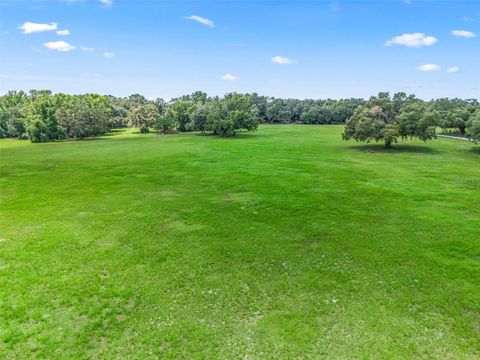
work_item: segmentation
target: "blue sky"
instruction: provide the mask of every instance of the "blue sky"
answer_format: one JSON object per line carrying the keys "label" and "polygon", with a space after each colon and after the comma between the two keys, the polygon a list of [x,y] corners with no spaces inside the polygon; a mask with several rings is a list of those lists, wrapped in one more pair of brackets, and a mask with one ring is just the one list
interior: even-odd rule
{"label": "blue sky", "polygon": [[78,93],[93,92],[123,96],[139,92],[150,98],[170,98],[202,89],[210,95],[221,95],[230,91],[253,92],[276,97],[323,98],[367,97],[381,91],[416,93],[421,98],[447,97],[480,98],[480,1],[421,1],[417,0],[365,1],[211,1],[56,0],[1,0],[0,91],[38,89],[51,89],[56,92]]}

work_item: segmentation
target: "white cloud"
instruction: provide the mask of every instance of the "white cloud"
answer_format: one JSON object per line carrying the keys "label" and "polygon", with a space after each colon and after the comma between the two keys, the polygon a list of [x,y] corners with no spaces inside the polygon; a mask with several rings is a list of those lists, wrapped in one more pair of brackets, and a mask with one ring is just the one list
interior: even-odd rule
{"label": "white cloud", "polygon": [[240,78],[229,73],[226,74],[221,77],[222,80],[233,81],[237,80]]}
{"label": "white cloud", "polygon": [[60,30],[56,31],[57,34],[61,36],[65,36],[70,34],[70,31],[67,29],[63,29],[65,30]]}
{"label": "white cloud", "polygon": [[113,0],[99,0],[103,5],[107,6],[111,6],[113,4]]}
{"label": "white cloud", "polygon": [[185,19],[195,21],[201,24],[212,28],[216,26],[214,24],[211,20],[195,15],[190,15],[192,16],[185,17]]}
{"label": "white cloud", "polygon": [[429,46],[433,45],[438,42],[438,39],[432,36],[428,36],[423,33],[412,33],[410,34],[403,34],[395,37],[385,43],[385,46],[400,45],[408,47],[412,47],[416,48],[424,46]]}
{"label": "white cloud", "polygon": [[404,0],[404,4],[405,3],[409,5],[412,4],[412,0]]}
{"label": "white cloud", "polygon": [[115,56],[116,55],[112,52],[105,52],[103,53],[104,57],[109,58],[111,58]]}
{"label": "white cloud", "polygon": [[43,46],[51,50],[53,50],[61,52],[67,52],[75,49],[75,46],[72,45],[67,42],[63,41],[51,41],[53,42],[48,42],[43,44]]}
{"label": "white cloud", "polygon": [[441,69],[441,67],[439,65],[435,64],[425,64],[418,67],[418,70],[422,72],[433,72],[440,71]]}
{"label": "white cloud", "polygon": [[81,45],[80,50],[89,52],[93,52],[95,49],[96,48],[85,47],[87,46],[82,46]]}
{"label": "white cloud", "polygon": [[469,38],[473,38],[477,36],[476,34],[470,31],[462,30],[454,30],[450,33],[455,36],[458,37]]}
{"label": "white cloud", "polygon": [[283,65],[289,65],[297,62],[297,61],[289,59],[289,58],[277,55],[278,56],[274,56],[271,60],[273,63]]}
{"label": "white cloud", "polygon": [[38,23],[34,23],[28,21],[19,27],[19,29],[23,30],[22,33],[25,34],[37,33],[40,32],[53,31],[57,30],[57,23],[53,22],[49,24]]}
{"label": "white cloud", "polygon": [[460,72],[460,68],[458,66],[454,66],[447,69],[448,74],[449,73],[456,73]]}

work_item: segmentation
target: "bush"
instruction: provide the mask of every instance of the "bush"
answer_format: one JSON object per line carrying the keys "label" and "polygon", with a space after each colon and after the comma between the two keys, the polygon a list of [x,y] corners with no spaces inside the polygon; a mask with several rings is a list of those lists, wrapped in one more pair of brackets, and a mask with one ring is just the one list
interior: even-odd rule
{"label": "bush", "polygon": [[47,133],[47,128],[45,124],[41,118],[38,115],[31,119],[29,124],[26,129],[28,137],[32,142],[44,142],[50,140]]}
{"label": "bush", "polygon": [[225,119],[221,119],[214,124],[214,133],[220,136],[226,137],[230,137],[235,135],[235,123],[233,119],[229,118]]}

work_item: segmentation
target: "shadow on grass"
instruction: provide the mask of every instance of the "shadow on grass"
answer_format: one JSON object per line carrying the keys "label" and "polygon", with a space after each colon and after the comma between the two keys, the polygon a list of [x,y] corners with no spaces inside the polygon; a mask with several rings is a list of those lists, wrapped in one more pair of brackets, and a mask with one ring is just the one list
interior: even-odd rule
{"label": "shadow on grass", "polygon": [[114,137],[120,135],[125,132],[129,130],[125,129],[112,129],[111,131],[105,134],[97,136],[87,137],[89,138],[72,139],[62,140],[62,142],[65,141],[92,141],[107,140],[112,137]]}
{"label": "shadow on grass", "polygon": [[236,133],[235,136],[231,137],[231,139],[246,139],[263,137],[263,135],[259,135],[258,133],[254,133],[250,132],[249,133],[245,132],[238,132],[240,133]]}
{"label": "shadow on grass", "polygon": [[129,130],[127,129],[111,129],[109,133],[106,135],[111,136],[112,136],[127,132]]}
{"label": "shadow on grass", "polygon": [[233,136],[228,137],[224,137],[210,133],[205,132],[207,133],[196,132],[194,136],[205,137],[210,137],[216,139],[224,139],[228,140],[243,139],[247,139],[263,137],[263,136],[256,132],[255,133],[249,132],[238,132]]}
{"label": "shadow on grass", "polygon": [[472,153],[477,155],[480,156],[480,144],[476,144],[478,145],[473,146],[470,150]]}
{"label": "shadow on grass", "polygon": [[414,153],[423,154],[432,154],[439,153],[439,151],[427,146],[418,145],[414,145],[396,144],[391,147],[393,148],[387,148],[382,144],[366,144],[364,145],[357,145],[349,147],[350,149],[358,151],[376,153],[409,153],[416,154]]}

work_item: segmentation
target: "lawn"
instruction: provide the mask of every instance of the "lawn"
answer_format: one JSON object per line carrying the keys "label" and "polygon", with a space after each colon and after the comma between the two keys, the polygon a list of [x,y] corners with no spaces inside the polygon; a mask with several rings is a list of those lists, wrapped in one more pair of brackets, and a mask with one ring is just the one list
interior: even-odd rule
{"label": "lawn", "polygon": [[113,358],[224,359],[399,358],[478,359],[480,355],[480,145],[443,138],[426,143],[406,141],[387,151],[381,146],[341,142],[342,126],[286,126],[261,126],[258,132],[227,139],[197,134],[161,135],[117,132],[96,140],[32,144],[26,141],[2,140],[0,164],[0,358]]}

